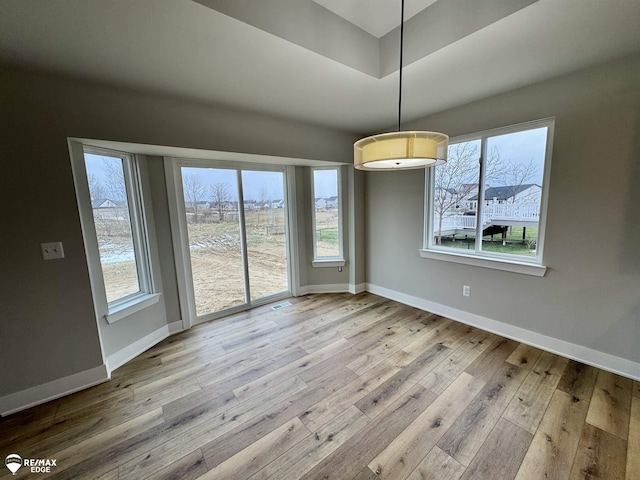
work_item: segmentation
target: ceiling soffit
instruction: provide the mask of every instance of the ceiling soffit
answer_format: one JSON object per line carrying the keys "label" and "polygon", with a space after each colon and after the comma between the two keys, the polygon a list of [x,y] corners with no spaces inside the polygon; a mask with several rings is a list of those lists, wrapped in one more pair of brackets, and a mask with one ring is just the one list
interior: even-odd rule
{"label": "ceiling soffit", "polygon": [[[397,0],[312,0],[378,38],[382,37],[400,24],[400,11],[401,3]],[[407,20],[437,0],[406,0],[404,4],[404,19]]]}
{"label": "ceiling soffit", "polygon": [[[399,26],[378,38],[312,0],[273,0],[260,2],[245,0],[193,0],[198,3],[347,66],[377,78],[382,78],[398,70],[399,64]],[[438,0],[405,21],[405,45],[404,64],[409,65],[538,1],[533,0]]]}

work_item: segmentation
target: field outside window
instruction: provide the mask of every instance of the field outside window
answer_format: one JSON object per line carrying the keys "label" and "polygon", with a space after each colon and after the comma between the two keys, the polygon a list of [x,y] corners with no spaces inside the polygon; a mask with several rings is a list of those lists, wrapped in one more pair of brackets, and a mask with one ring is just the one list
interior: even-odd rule
{"label": "field outside window", "polygon": [[289,291],[287,261],[286,214],[284,173],[280,171],[239,170],[234,168],[217,168],[182,166],[181,171],[184,206],[196,315],[200,317],[218,311],[247,304],[256,300]]}
{"label": "field outside window", "polygon": [[121,156],[86,152],[84,156],[94,222],[107,301],[110,304],[144,291],[144,265],[145,260],[139,253],[142,249],[142,245],[137,245],[136,233],[140,237],[141,233],[135,231],[135,223],[132,218],[136,210],[132,204],[131,194],[137,192],[132,158],[125,155]]}
{"label": "field outside window", "polygon": [[340,175],[338,167],[328,169],[312,169],[313,193],[314,252],[315,259],[342,259],[342,239],[340,210],[341,206]]}

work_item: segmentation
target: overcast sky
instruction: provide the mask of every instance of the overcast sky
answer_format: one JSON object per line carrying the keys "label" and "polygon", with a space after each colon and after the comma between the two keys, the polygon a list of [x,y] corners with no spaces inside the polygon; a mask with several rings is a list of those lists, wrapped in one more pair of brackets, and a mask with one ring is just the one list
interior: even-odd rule
{"label": "overcast sky", "polygon": [[[261,194],[261,190],[264,189],[268,200],[280,200],[284,198],[283,172],[257,171],[247,171],[242,171],[243,191],[245,201],[254,200],[260,200]],[[192,174],[196,174],[204,184],[211,186],[217,183],[225,183],[229,185],[229,191],[233,201],[237,200],[238,183],[236,170],[224,169],[202,168],[183,167],[182,172],[183,178]],[[205,199],[210,200],[213,195],[207,194]]]}
{"label": "overcast sky", "polygon": [[534,177],[526,182],[542,185],[543,169],[543,164],[545,155],[547,127],[530,130],[488,138],[487,148],[490,153],[495,146],[499,150],[501,160],[512,160],[518,163],[526,163],[533,159],[539,167]]}
{"label": "overcast sky", "polygon": [[[243,170],[242,175],[245,200],[259,200],[262,188],[266,190],[268,200],[280,200],[284,198],[283,172]],[[198,175],[203,183],[210,186],[216,183],[226,183],[230,186],[229,190],[234,201],[237,199],[237,176],[235,170],[225,169],[202,168],[182,167],[183,176],[193,173]],[[335,171],[320,170],[316,172],[316,197],[326,198],[337,195],[336,176]],[[106,173],[103,167],[105,161],[112,157],[100,155],[85,154],[87,174],[89,177],[93,176],[98,179],[104,180]],[[210,199],[211,195],[207,194],[206,199]]]}

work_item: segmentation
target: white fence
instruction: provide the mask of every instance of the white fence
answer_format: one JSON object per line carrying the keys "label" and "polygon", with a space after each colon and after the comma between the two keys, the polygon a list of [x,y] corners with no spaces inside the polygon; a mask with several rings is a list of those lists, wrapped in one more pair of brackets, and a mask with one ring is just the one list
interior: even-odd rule
{"label": "white fence", "polygon": [[533,221],[539,221],[540,203],[524,203],[520,204],[516,203],[514,204],[491,204],[484,209],[484,224],[494,220],[510,220]]}
{"label": "white fence", "polygon": [[[485,206],[483,214],[483,227],[493,224],[500,224],[499,221],[518,221],[539,222],[540,207],[540,203],[524,203],[522,204],[492,204]],[[434,228],[435,232],[446,232],[458,230],[476,230],[476,215],[449,215],[445,214],[440,225],[439,213],[435,214]]]}

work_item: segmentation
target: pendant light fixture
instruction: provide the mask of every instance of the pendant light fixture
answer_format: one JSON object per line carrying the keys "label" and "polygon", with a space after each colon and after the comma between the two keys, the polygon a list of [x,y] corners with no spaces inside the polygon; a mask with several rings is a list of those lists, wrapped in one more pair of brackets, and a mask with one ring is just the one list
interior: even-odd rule
{"label": "pendant light fixture", "polygon": [[415,169],[435,166],[445,163],[447,159],[448,136],[442,133],[427,131],[401,131],[402,97],[402,81],[404,26],[404,0],[401,0],[400,48],[399,89],[398,114],[398,131],[380,134],[361,139],[354,144],[354,167],[361,170],[380,171],[386,170]]}

